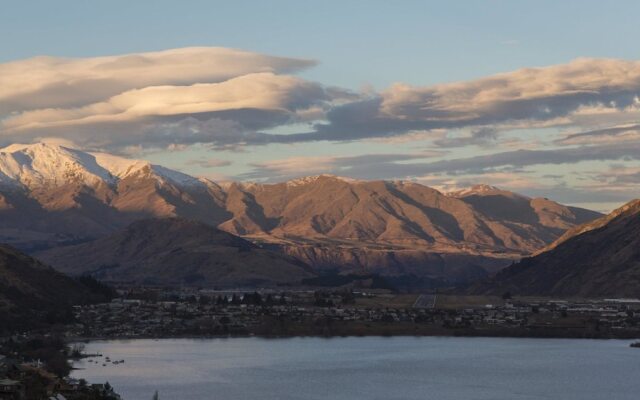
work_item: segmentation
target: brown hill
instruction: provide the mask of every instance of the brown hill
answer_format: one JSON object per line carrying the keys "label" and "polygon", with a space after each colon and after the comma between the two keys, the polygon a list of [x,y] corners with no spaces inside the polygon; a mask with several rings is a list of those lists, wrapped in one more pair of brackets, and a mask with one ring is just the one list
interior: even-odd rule
{"label": "brown hill", "polygon": [[488,282],[474,286],[471,291],[478,293],[486,292],[497,293],[509,292],[520,295],[533,295],[599,297],[605,296],[628,297],[640,297],[640,200],[634,200],[608,215],[570,231],[545,251],[533,257],[524,259],[519,263],[505,269]]}
{"label": "brown hill", "polygon": [[78,245],[61,247],[41,252],[37,256],[62,271],[71,275],[90,274],[104,281],[156,285],[174,285],[181,284],[206,287],[255,286],[268,286],[293,283],[314,276],[310,268],[298,260],[260,248],[250,242],[199,222],[173,218],[139,220],[126,228],[104,238]]}
{"label": "brown hill", "polygon": [[524,255],[534,252],[558,237],[568,228],[601,215],[587,210],[563,206],[545,199],[532,199],[509,192],[479,193],[475,190],[449,195],[416,183],[397,181],[354,181],[332,176],[321,175],[283,183],[267,185],[234,183],[226,188],[226,209],[234,216],[219,226],[223,229],[258,242],[270,243],[318,268],[333,268],[340,267],[398,274],[411,270],[430,274],[437,267],[446,278],[446,267],[477,266],[493,271]]}

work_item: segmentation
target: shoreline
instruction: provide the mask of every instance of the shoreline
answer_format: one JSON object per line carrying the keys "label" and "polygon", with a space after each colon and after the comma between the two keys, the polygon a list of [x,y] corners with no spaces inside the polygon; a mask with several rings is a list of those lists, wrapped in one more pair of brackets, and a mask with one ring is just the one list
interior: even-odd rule
{"label": "shoreline", "polygon": [[[612,335],[548,335],[504,334],[504,332],[482,332],[486,334],[475,334],[468,332],[458,332],[455,334],[437,333],[427,334],[414,334],[410,333],[388,334],[381,333],[361,334],[335,334],[331,335],[315,334],[300,334],[278,335],[252,334],[205,335],[175,335],[159,336],[155,335],[125,336],[69,337],[64,339],[68,344],[73,343],[84,343],[104,341],[154,340],[189,339],[195,340],[252,338],[271,339],[316,338],[332,339],[335,338],[357,338],[380,337],[390,338],[399,337],[413,337],[417,338],[424,337],[461,338],[497,338],[520,339],[558,339],[611,340],[621,340],[640,341],[640,333],[636,335],[622,335],[618,336]],[[95,355],[88,355],[85,357],[91,357]]]}

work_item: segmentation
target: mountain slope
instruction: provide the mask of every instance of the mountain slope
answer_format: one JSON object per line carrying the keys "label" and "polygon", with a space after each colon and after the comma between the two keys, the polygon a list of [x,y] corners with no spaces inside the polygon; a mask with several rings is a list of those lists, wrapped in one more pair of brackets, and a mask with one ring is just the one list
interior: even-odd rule
{"label": "mountain slope", "polygon": [[100,299],[98,295],[94,295],[85,286],[30,257],[23,254],[8,246],[0,245],[0,322],[0,333],[4,329],[33,327],[48,322],[65,320],[70,315],[70,306]]}
{"label": "mountain slope", "polygon": [[[270,243],[316,267],[323,268],[345,267],[391,273],[404,273],[438,265],[456,255],[469,256],[461,263],[460,257],[454,262],[458,265],[482,265],[489,270],[494,270],[523,255],[529,254],[554,240],[568,228],[595,218],[601,214],[580,209],[567,207],[544,199],[531,199],[505,191],[489,196],[478,197],[472,190],[464,194],[445,195],[433,189],[416,183],[397,181],[356,181],[332,176],[322,175],[283,183],[268,185],[235,183],[226,188],[227,195],[226,208],[234,216],[222,224],[221,228],[255,241]],[[499,214],[490,210],[505,210],[508,202],[513,202],[511,215]],[[527,218],[517,218],[517,210],[525,209]]]}
{"label": "mountain slope", "polygon": [[518,226],[527,226],[534,230],[536,236],[547,242],[552,241],[567,230],[575,226],[602,216],[600,213],[575,207],[564,206],[544,198],[531,198],[491,186],[485,185],[477,185],[461,191],[450,193],[450,195],[460,199],[474,207],[478,211],[489,217],[507,224]]}
{"label": "mountain slope", "polygon": [[563,237],[546,251],[503,270],[491,281],[476,286],[471,291],[499,293],[509,291],[515,294],[527,295],[579,296],[594,297],[609,296],[640,297],[640,200],[634,200],[608,215],[590,223],[577,228]]}
{"label": "mountain slope", "polygon": [[183,284],[197,286],[238,286],[273,285],[298,282],[314,275],[308,267],[299,261],[258,247],[245,240],[199,222],[173,218],[139,220],[126,228],[107,237],[79,245],[61,247],[38,253],[38,257],[64,272],[73,275],[90,274],[105,281],[160,285],[170,285]]}

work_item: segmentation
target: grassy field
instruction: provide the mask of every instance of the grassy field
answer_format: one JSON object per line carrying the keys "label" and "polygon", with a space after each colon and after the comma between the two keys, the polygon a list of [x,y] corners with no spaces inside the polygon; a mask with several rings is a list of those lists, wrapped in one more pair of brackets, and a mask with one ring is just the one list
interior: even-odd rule
{"label": "grassy field", "polygon": [[504,300],[498,296],[474,296],[452,295],[438,295],[436,301],[436,308],[443,309],[450,309],[473,308],[483,307],[488,304],[497,305],[504,305]]}
{"label": "grassy field", "polygon": [[356,307],[373,308],[411,308],[419,295],[415,294],[384,294],[382,295],[377,295],[372,298],[358,298],[356,302]]}

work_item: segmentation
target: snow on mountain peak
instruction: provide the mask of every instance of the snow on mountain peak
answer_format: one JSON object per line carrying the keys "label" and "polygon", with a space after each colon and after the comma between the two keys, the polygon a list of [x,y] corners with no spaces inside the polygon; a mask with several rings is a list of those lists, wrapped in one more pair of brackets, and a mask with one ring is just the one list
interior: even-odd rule
{"label": "snow on mountain peak", "polygon": [[504,192],[503,190],[497,187],[485,184],[479,184],[463,189],[455,191],[449,192],[448,195],[454,197],[463,197],[473,195],[477,195],[493,193]]}
{"label": "snow on mountain peak", "polygon": [[319,174],[321,175],[308,176],[290,180],[286,182],[287,186],[293,187],[295,186],[299,186],[315,182],[319,179],[324,178],[339,180],[345,182],[353,183],[358,181],[351,178],[338,176],[330,174]]}
{"label": "snow on mountain peak", "polygon": [[90,186],[94,186],[104,183],[111,185],[124,178],[145,171],[154,175],[158,180],[165,180],[182,185],[199,183],[197,179],[182,173],[159,166],[153,165],[147,161],[130,159],[104,153],[86,152],[51,143],[37,143],[33,144],[12,144],[0,150],[0,183],[26,186],[31,187],[47,185],[59,185],[72,182],[81,182]]}
{"label": "snow on mountain peak", "polygon": [[93,156],[88,153],[58,145],[43,143],[37,143],[28,145],[14,144],[0,150],[0,182],[5,183],[21,184],[29,187],[50,184],[58,185],[74,181],[80,181],[93,185],[97,184],[102,181],[109,181],[113,178],[110,173],[99,165]]}

